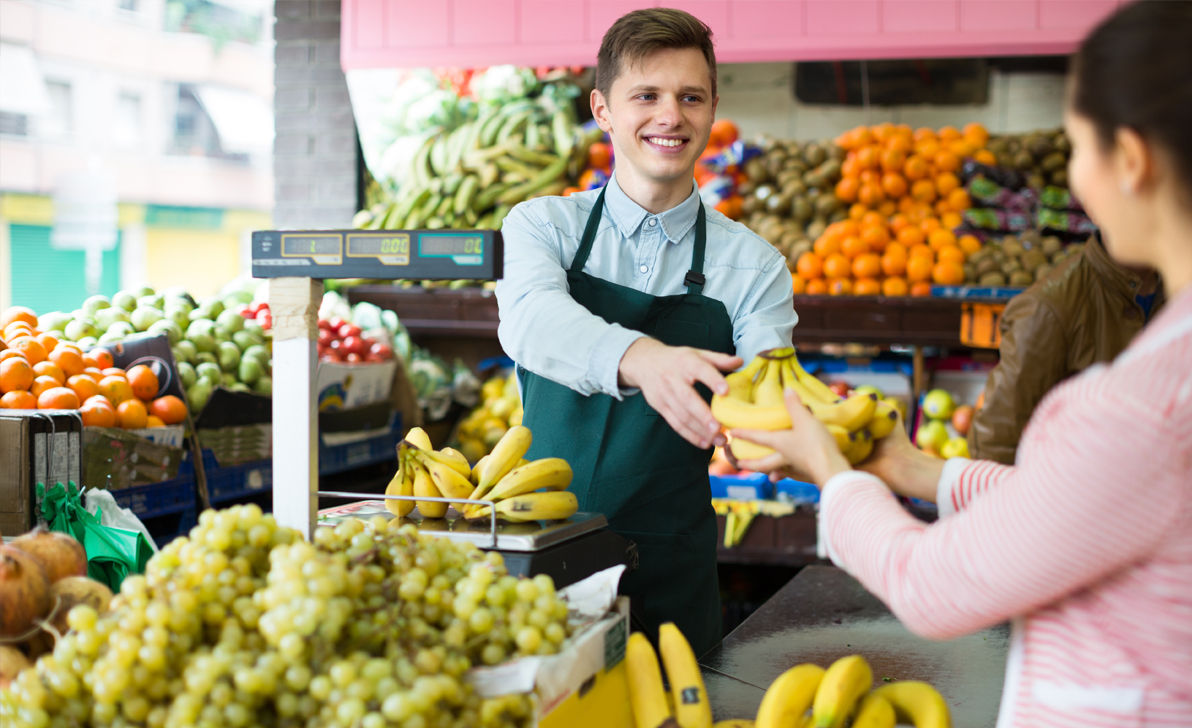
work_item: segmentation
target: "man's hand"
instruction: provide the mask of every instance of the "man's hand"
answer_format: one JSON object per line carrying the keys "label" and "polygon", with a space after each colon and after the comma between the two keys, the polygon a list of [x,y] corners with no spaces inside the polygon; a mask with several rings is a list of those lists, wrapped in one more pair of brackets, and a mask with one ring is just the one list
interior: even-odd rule
{"label": "man's hand", "polygon": [[619,366],[619,380],[623,385],[640,389],[648,404],[660,414],[680,436],[700,448],[706,448],[723,439],[718,422],[712,417],[710,409],[693,387],[696,382],[701,382],[714,393],[727,395],[728,387],[721,372],[735,370],[743,363],[740,357],[691,347],[673,347],[644,336],[631,344],[623,356]]}

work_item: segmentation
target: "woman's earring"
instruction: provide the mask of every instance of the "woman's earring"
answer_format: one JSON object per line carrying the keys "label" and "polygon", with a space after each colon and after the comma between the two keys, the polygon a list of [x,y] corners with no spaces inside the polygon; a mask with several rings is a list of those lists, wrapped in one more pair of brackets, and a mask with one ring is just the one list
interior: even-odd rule
{"label": "woman's earring", "polygon": [[1127,181],[1123,180],[1120,184],[1120,190],[1123,195],[1128,196],[1132,195],[1134,192],[1134,186]]}

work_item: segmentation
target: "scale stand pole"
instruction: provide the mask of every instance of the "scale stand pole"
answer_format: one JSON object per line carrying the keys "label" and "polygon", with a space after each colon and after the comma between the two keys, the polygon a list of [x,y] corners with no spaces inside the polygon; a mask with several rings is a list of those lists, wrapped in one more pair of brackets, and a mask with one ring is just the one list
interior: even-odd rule
{"label": "scale stand pole", "polygon": [[270,280],[269,303],[273,318],[273,388],[272,392],[273,512],[278,525],[298,529],[309,542],[313,534],[317,517],[318,463],[318,428],[315,384],[317,316],[323,293],[323,281],[302,277],[281,277]]}

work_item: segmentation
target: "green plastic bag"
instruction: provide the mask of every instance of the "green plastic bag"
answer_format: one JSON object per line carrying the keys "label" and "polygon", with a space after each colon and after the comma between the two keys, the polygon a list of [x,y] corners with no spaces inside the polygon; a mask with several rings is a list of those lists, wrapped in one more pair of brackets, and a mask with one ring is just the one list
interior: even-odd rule
{"label": "green plastic bag", "polygon": [[83,544],[88,560],[88,577],[105,584],[116,594],[126,575],[143,573],[153,550],[142,532],[102,525],[99,514],[90,514],[82,504],[80,492],[72,481],[68,486],[59,482],[47,490],[40,482],[37,487],[43,519],[48,523],[51,530],[67,533]]}

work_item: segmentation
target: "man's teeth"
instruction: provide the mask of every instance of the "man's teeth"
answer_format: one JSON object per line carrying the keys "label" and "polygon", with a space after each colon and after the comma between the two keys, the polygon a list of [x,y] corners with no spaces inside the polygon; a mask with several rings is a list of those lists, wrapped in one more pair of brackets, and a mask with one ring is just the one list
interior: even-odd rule
{"label": "man's teeth", "polygon": [[668,147],[676,147],[683,144],[683,140],[678,139],[656,138],[649,138],[650,142],[656,145]]}

